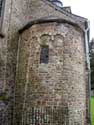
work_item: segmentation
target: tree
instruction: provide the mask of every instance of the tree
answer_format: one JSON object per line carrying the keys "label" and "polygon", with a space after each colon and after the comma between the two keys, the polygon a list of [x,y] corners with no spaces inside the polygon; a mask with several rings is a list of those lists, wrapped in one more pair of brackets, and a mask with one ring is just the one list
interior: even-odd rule
{"label": "tree", "polygon": [[90,54],[91,60],[90,58],[91,68],[91,88],[94,89],[94,39],[92,39],[90,45]]}

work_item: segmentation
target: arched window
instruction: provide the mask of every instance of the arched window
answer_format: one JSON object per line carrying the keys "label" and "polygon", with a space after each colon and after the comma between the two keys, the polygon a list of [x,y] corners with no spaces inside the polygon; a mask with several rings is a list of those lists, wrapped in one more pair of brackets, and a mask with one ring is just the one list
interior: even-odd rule
{"label": "arched window", "polygon": [[44,45],[42,46],[41,46],[40,59],[40,63],[43,63],[47,64],[49,59],[49,47],[50,46]]}

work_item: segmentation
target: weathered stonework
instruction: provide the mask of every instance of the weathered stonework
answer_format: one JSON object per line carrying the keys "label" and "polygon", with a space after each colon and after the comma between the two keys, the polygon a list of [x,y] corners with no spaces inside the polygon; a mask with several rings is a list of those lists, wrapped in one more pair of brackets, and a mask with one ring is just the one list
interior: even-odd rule
{"label": "weathered stonework", "polygon": [[[23,125],[24,120],[25,116],[25,110],[28,115],[28,111],[34,108],[34,112],[37,107],[39,111],[44,110],[50,118],[46,118],[50,120],[53,125],[59,124],[61,125],[65,122],[70,125],[73,123],[81,125],[86,125],[86,106],[87,102],[86,98],[88,91],[85,91],[88,89],[87,84],[85,63],[84,39],[82,30],[84,30],[85,26],[84,24],[87,19],[72,14],[51,4],[48,0],[5,0],[5,6],[4,13],[2,22],[2,26],[0,30],[4,35],[4,38],[0,38],[0,116],[4,109],[3,120],[0,117],[0,123],[4,125],[15,125],[13,124],[19,125],[19,124]],[[34,25],[21,34],[17,32],[27,24],[32,21],[35,21],[39,19],[43,19],[48,20],[53,19],[60,20],[64,20],[64,24],[62,23],[58,23],[54,22],[38,24]],[[40,45],[49,45],[49,64],[40,64]],[[51,113],[52,111],[54,115],[49,115],[49,109]],[[51,120],[53,116],[55,120],[54,123]],[[81,122],[82,116],[84,120],[82,124]],[[63,115],[64,119],[61,119]],[[58,114],[60,117],[57,118]]]}
{"label": "weathered stonework", "polygon": [[[24,111],[24,115],[27,111],[29,114],[31,110],[31,120],[32,118],[32,108],[36,108],[39,111],[38,109],[42,108],[45,116],[45,111],[48,106],[53,112],[55,109],[54,116],[56,111],[58,115],[61,114],[60,118],[59,120],[59,116],[55,122],[55,115],[54,118],[54,123],[51,122],[51,114],[47,113],[50,118],[51,125],[59,124],[60,125],[64,124],[68,122],[69,125],[75,124],[84,125],[86,124],[86,92],[85,71],[85,59],[83,43],[82,31],[79,29],[72,26],[68,24],[50,23],[48,23],[44,24],[34,25],[23,33],[20,38],[19,42],[18,61],[17,83],[17,88],[16,88],[18,92],[16,96],[18,97],[18,103],[16,100],[18,110]],[[49,63],[47,64],[40,64],[40,53],[41,45],[48,45],[49,47]],[[22,121],[27,118],[22,115]],[[23,101],[19,100],[19,95],[21,96],[22,100]],[[23,114],[18,113],[18,117]],[[63,112],[65,109],[68,113]],[[26,125],[26,121],[24,121],[25,123]],[[53,108],[56,107],[56,109]]]}

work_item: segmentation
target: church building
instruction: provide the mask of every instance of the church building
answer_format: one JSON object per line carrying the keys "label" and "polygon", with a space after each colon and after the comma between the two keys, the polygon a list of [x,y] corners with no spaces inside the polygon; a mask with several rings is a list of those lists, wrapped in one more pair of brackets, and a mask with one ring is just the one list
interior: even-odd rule
{"label": "church building", "polygon": [[0,63],[0,125],[90,125],[90,97],[91,93],[90,72],[89,47],[89,30],[90,32],[89,22],[86,18],[73,14],[70,7],[64,7],[62,2],[59,0],[0,0]]}

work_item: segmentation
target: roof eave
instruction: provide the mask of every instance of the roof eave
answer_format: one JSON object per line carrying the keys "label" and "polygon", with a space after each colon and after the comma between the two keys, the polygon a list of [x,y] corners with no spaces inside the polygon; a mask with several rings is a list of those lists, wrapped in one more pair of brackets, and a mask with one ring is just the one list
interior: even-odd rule
{"label": "roof eave", "polygon": [[61,23],[67,23],[73,26],[79,27],[82,31],[83,30],[81,26],[76,23],[74,23],[64,19],[59,19],[61,18],[57,19],[58,18],[54,19],[46,19],[42,18],[40,19],[39,19],[31,21],[18,31],[20,32],[18,33],[21,33],[25,30],[29,28],[33,25],[37,24],[48,23],[54,22]]}

